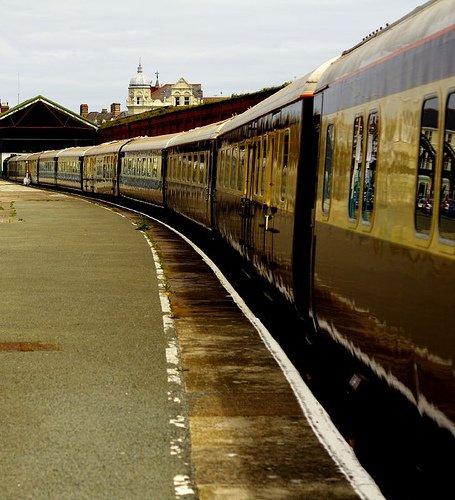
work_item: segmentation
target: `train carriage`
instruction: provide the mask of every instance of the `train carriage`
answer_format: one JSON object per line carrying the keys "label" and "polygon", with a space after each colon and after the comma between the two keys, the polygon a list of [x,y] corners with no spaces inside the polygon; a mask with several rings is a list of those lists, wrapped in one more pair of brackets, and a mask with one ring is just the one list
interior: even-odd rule
{"label": "train carriage", "polygon": [[156,205],[163,206],[164,200],[164,152],[170,140],[175,134],[153,137],[143,137],[135,139],[123,146],[121,153],[119,183],[119,192],[120,196],[139,200]]}
{"label": "train carriage", "polygon": [[51,151],[46,151],[41,154],[38,161],[38,184],[43,185],[52,186],[56,186],[57,162],[57,155],[60,150],[49,150]]}
{"label": "train carriage", "polygon": [[58,186],[70,188],[78,190],[82,190],[82,169],[84,156],[93,146],[83,146],[81,147],[73,147],[62,150],[57,154],[57,160],[56,183]]}
{"label": "train carriage", "polygon": [[122,147],[132,139],[127,139],[102,144],[89,149],[84,156],[83,169],[83,190],[88,192],[114,196],[118,195],[118,180],[117,176],[119,168],[119,154]]}
{"label": "train carriage", "polygon": [[27,166],[26,162],[31,153],[26,154],[18,155],[11,156],[8,160],[8,166],[7,170],[8,174],[8,178],[12,180],[21,182],[24,178],[27,172]]}
{"label": "train carriage", "polygon": [[[299,251],[299,260],[304,261],[309,245],[309,208],[312,202],[311,177],[309,158],[312,151],[311,136],[312,91],[317,80],[329,63],[326,63],[311,74],[297,80],[272,96],[233,119],[225,126],[218,139],[217,174],[216,184],[215,223],[218,233],[251,262],[255,268],[290,300],[295,302],[294,252]],[[303,265],[307,274],[298,276],[298,287],[306,280],[308,289],[308,266]],[[305,183],[301,201],[297,199],[297,182]],[[302,151],[301,139],[304,135],[308,138]],[[299,201],[298,220],[295,213]]]}
{"label": "train carriage", "polygon": [[38,163],[40,158],[42,154],[42,152],[36,152],[38,153],[33,153],[28,156],[26,160],[26,169],[28,173],[30,180],[31,184],[37,184],[38,182]]}
{"label": "train carriage", "polygon": [[166,203],[168,207],[207,228],[212,229],[212,191],[214,147],[214,140],[229,120],[225,120],[176,135],[168,143],[167,159],[168,163],[166,189]]}
{"label": "train carriage", "polygon": [[319,82],[315,102],[315,121],[321,120],[320,148],[315,229],[313,311],[318,328],[326,330],[366,362],[392,385],[398,388],[425,413],[455,433],[454,321],[455,317],[455,266],[454,153],[455,87],[455,13],[452,0],[428,3],[361,45],[346,53],[332,65]]}

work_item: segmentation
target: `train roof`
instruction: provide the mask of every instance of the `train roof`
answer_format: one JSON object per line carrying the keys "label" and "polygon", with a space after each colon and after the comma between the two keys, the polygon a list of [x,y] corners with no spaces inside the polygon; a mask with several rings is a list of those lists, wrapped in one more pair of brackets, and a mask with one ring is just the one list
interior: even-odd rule
{"label": "train roof", "polygon": [[312,95],[319,79],[324,72],[334,60],[329,60],[310,73],[294,81],[274,94],[244,112],[232,118],[229,122],[223,129],[221,135],[235,129],[259,118],[283,107],[299,100],[307,94]]}
{"label": "train roof", "polygon": [[32,160],[39,159],[39,158],[42,153],[43,152],[34,152],[36,153],[29,154],[26,159],[28,161]]}
{"label": "train roof", "polygon": [[92,148],[96,146],[75,146],[77,147],[72,147],[61,150],[58,152],[57,157],[61,158],[62,157],[66,157],[83,156]]}
{"label": "train roof", "polygon": [[130,139],[125,139],[121,140],[118,140],[100,144],[92,147],[86,152],[85,156],[93,156],[103,154],[118,153],[122,146],[132,140]]}
{"label": "train roof", "polygon": [[122,149],[122,152],[133,152],[145,150],[158,150],[166,148],[170,140],[176,136],[176,133],[158,136],[150,137],[142,137],[136,138],[127,143]]}
{"label": "train roof", "polygon": [[56,158],[59,151],[62,151],[60,150],[49,150],[41,153],[41,156],[38,158],[41,160],[51,159],[55,159]]}
{"label": "train roof", "polygon": [[209,140],[216,138],[220,133],[224,131],[224,127],[233,119],[231,118],[226,120],[220,121],[215,123],[200,127],[175,135],[168,143],[168,147],[171,147],[180,145]]}
{"label": "train roof", "polygon": [[30,154],[31,153],[26,153],[28,154],[21,154],[9,157],[7,160],[9,162],[16,162],[26,160]]}
{"label": "train roof", "polygon": [[455,21],[454,0],[431,0],[417,8],[405,16],[384,29],[380,28],[351,49],[344,51],[341,57],[334,61],[318,82],[316,92],[320,91],[333,82],[388,58],[402,50],[445,29],[451,28]]}

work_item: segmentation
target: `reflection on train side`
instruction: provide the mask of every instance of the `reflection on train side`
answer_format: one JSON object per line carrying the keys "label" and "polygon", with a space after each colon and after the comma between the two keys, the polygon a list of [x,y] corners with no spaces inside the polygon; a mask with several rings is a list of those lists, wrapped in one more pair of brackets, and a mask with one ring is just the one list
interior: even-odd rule
{"label": "reflection on train side", "polygon": [[438,126],[439,112],[439,101],[437,97],[432,97],[424,101],[422,114],[418,166],[417,186],[415,212],[415,225],[417,232],[427,235],[430,233],[433,215],[433,205],[439,201],[438,213],[439,227],[439,233],[442,238],[455,241],[455,199],[454,158],[453,139],[455,127],[455,94],[453,93],[448,96],[445,114],[445,119],[442,170],[439,189],[439,200],[435,200],[435,174],[438,162],[439,146],[439,130]]}
{"label": "reflection on train side", "polygon": [[455,121],[455,93],[451,93],[448,98],[446,109],[443,154],[443,160],[440,193],[439,220],[439,230],[441,237],[448,239],[455,240],[455,175],[454,170],[455,164],[454,160],[455,156],[454,145]]}

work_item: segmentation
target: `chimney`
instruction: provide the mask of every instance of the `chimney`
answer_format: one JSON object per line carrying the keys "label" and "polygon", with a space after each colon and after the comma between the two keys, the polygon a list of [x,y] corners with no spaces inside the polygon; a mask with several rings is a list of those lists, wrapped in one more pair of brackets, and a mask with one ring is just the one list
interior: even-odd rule
{"label": "chimney", "polygon": [[110,111],[111,109],[111,114],[113,114],[114,118],[117,118],[120,114],[120,103],[112,103],[111,106]]}
{"label": "chimney", "polygon": [[80,116],[84,117],[82,118],[87,118],[88,114],[88,104],[81,104],[80,107]]}
{"label": "chimney", "polygon": [[0,113],[1,113],[5,112],[9,110],[9,106],[8,102],[1,102],[0,107]]}
{"label": "chimney", "polygon": [[103,108],[101,111],[101,113],[106,114],[107,114],[107,108]]}

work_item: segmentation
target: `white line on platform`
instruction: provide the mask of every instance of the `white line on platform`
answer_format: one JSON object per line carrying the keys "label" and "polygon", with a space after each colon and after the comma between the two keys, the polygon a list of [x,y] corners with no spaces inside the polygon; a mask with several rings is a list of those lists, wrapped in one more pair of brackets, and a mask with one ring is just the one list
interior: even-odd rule
{"label": "white line on platform", "polygon": [[[159,295],[163,317],[163,326],[167,344],[166,352],[168,383],[174,383],[181,387],[182,381],[179,368],[181,365],[169,299],[166,290],[166,281],[164,272],[162,268],[159,256],[154,246],[152,241],[144,231],[141,231],[149,246],[153,255],[158,283]],[[192,487],[190,477],[185,474],[178,474],[173,479],[176,497],[183,496],[189,496],[193,497],[195,493]],[[170,418],[170,424],[187,430],[188,426],[187,418],[182,415],[176,415],[176,418]],[[178,439],[171,439],[170,450],[170,454],[182,458],[182,449]],[[176,395],[171,393],[169,396],[171,402],[176,403],[180,407],[181,400]],[[179,438],[183,440],[185,432]]]}
{"label": "white line on platform", "polygon": [[217,266],[201,249],[186,236],[167,224],[152,216],[134,209],[125,207],[115,203],[102,200],[101,203],[106,203],[143,216],[156,222],[172,231],[180,237],[194,249],[211,269],[242,312],[255,328],[266,346],[280,367],[294,392],[304,414],[318,439],[344,475],[360,498],[371,500],[385,499],[379,488],[369,474],[360,464],[352,449],[344,439],[325,410],[313,394],[283,350],[260,320],[256,317]]}
{"label": "white line on platform", "polygon": [[[159,256],[154,246],[152,241],[145,232],[140,230],[150,248],[154,262],[158,286],[159,299],[162,312],[163,329],[167,343],[165,351],[167,364],[167,379],[170,389],[168,392],[168,399],[172,406],[176,406],[174,415],[169,420],[169,424],[180,430],[175,437],[176,431],[171,432],[170,449],[171,456],[175,456],[184,461],[182,444],[185,439],[188,427],[188,422],[186,417],[180,414],[180,410],[182,401],[179,396],[181,389],[182,383],[180,366],[181,364],[170,303],[167,293],[167,286],[164,272],[162,268]],[[195,493],[191,479],[187,474],[176,474],[173,479],[175,494],[176,498],[183,496],[190,498],[195,498]],[[115,211],[111,208],[105,206],[99,203],[99,200],[88,200],[83,199],[123,218],[128,219],[125,215]],[[104,202],[118,207],[131,211],[111,202]],[[172,388],[174,383],[179,388],[177,392]],[[134,222],[130,221],[132,225],[137,226]]]}

